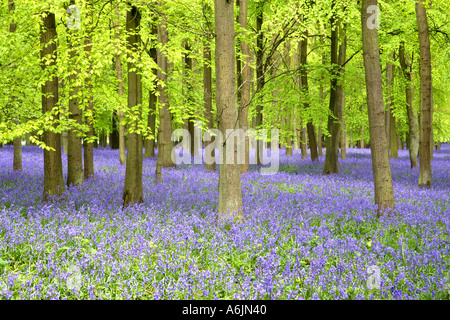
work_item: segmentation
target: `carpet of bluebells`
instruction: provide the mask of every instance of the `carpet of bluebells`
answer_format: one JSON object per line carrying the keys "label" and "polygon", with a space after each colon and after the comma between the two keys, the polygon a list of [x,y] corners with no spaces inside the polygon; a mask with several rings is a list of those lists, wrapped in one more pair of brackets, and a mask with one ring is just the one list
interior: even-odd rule
{"label": "carpet of bluebells", "polygon": [[[340,173],[332,176],[322,176],[324,157],[317,163],[301,158],[297,150],[292,158],[281,154],[279,174],[264,177],[255,166],[241,177],[245,219],[231,224],[217,223],[215,219],[218,200],[218,173],[205,171],[201,165],[183,165],[163,171],[164,183],[156,185],[154,179],[156,158],[144,158],[144,203],[122,209],[122,196],[125,166],[120,166],[118,150],[94,149],[96,179],[87,180],[81,187],[67,189],[61,199],[43,203],[43,151],[34,146],[23,146],[23,172],[12,171],[13,150],[11,145],[0,148],[0,299],[450,299],[450,145],[446,144],[434,154],[432,189],[417,188],[418,168],[411,170],[407,150],[399,150],[399,159],[391,159],[396,206],[396,211],[390,216],[377,219],[373,199],[373,177],[369,149],[349,149],[347,161],[340,160]],[[369,271],[379,266],[380,287],[374,286]],[[63,155],[65,176],[67,157]]]}

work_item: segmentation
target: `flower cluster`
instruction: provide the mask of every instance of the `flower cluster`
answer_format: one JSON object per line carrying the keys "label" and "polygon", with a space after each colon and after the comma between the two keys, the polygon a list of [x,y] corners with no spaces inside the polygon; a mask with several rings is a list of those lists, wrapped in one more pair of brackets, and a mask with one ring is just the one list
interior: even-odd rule
{"label": "flower cluster", "polygon": [[[143,168],[144,200],[142,204],[122,209],[122,193],[126,166],[119,166],[118,150],[97,148],[94,155],[96,178],[87,180],[82,186],[68,188],[60,198],[43,204],[43,151],[33,146],[23,146],[23,172],[12,171],[13,146],[4,146],[0,151],[0,299],[450,299],[450,181],[449,177],[450,145],[443,145],[441,151],[434,151],[432,189],[417,188],[418,168],[410,170],[408,152],[399,149],[399,159],[390,159],[397,209],[390,215],[376,219],[370,150],[348,149],[348,159],[340,162],[340,174],[322,176],[324,157],[315,163],[301,159],[297,150],[292,158],[281,153],[279,174],[264,177],[256,167],[241,177],[245,220],[226,225],[215,222],[218,202],[218,172],[207,172],[201,165],[183,165],[163,171],[164,183],[156,184],[154,180],[156,158],[145,158]],[[368,287],[367,282],[370,275],[367,271],[370,266],[379,266],[379,288]],[[67,161],[63,155],[64,173]]]}

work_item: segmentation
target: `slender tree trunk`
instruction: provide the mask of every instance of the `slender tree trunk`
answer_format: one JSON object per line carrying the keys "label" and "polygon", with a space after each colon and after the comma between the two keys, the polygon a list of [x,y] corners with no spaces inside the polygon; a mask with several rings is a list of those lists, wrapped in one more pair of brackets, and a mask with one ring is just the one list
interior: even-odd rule
{"label": "slender tree trunk", "polygon": [[[123,193],[123,207],[135,203],[139,203],[143,201],[143,188],[142,175],[143,153],[143,143],[142,134],[137,132],[140,119],[136,119],[130,124],[132,129],[128,136],[127,155],[126,164],[125,181]],[[134,61],[139,59],[141,39],[139,33],[141,16],[138,10],[134,5],[127,10],[126,21],[128,56],[128,108],[132,109],[142,104],[142,87],[140,71]],[[142,106],[138,108],[138,117],[141,118]]]}
{"label": "slender tree trunk", "polygon": [[158,141],[158,155],[155,173],[157,182],[162,182],[162,167],[172,167],[176,165],[172,161],[171,153],[173,146],[171,139],[172,131],[172,123],[171,114],[169,110],[169,98],[166,89],[168,69],[167,52],[165,48],[168,42],[168,32],[165,23],[161,22],[158,27],[158,41],[163,48],[158,49],[157,58],[159,68],[158,73],[159,87],[158,85],[159,95],[159,118]]}
{"label": "slender tree trunk", "polygon": [[343,116],[343,111],[345,108],[345,102],[344,81],[345,69],[344,64],[346,60],[347,41],[346,32],[346,24],[342,27],[340,23],[339,30],[341,40],[342,38],[342,42],[339,46],[339,53],[338,62],[341,78],[342,76],[342,81],[336,88],[336,105],[337,114],[340,114],[340,118],[341,126],[339,130],[341,135],[338,138],[341,143],[341,159],[346,160],[346,149],[345,124]]}
{"label": "slender tree trunk", "polygon": [[[125,137],[125,126],[122,124],[124,120],[124,113],[123,106],[119,105],[118,113],[119,129],[119,156],[120,164],[122,165],[126,163],[126,157],[125,150],[126,146]],[[118,90],[119,100],[123,95],[123,75],[121,62],[120,55],[120,51],[115,57],[115,66],[117,75],[118,85]],[[119,5],[116,3],[115,10],[116,17],[115,22],[115,28],[116,32],[115,35],[118,47],[120,47],[119,40],[120,42],[120,28],[119,30],[120,22],[120,18]]]}
{"label": "slender tree trunk", "polygon": [[[60,135],[53,131],[45,130],[43,136],[44,143],[53,150],[44,150],[44,185],[43,200],[46,201],[48,197],[62,194],[65,189],[62,171]],[[52,69],[56,67],[56,58],[57,50],[56,45],[57,41],[55,14],[48,12],[43,12],[43,22],[40,33],[40,42],[42,46],[41,53],[41,68],[45,71],[46,68]],[[51,113],[53,109],[57,107],[58,99],[58,79],[53,72],[50,78],[42,86],[42,113]],[[59,113],[53,115],[55,122],[53,125],[56,129],[56,123],[59,119]]]}
{"label": "slender tree trunk", "polygon": [[419,148],[419,158],[420,162],[419,171],[419,178],[418,185],[421,186],[431,187],[431,158],[430,145],[433,119],[432,108],[432,84],[431,61],[430,45],[429,30],[426,10],[422,1],[418,0],[415,8],[418,28],[420,51],[420,85],[421,83],[420,96],[421,105],[420,114],[420,125]]}
{"label": "slender tree trunk", "polygon": [[[151,139],[146,139],[144,145],[145,143],[145,151],[144,158],[151,157],[155,157],[155,149],[156,127],[156,113],[157,97],[156,93],[157,87],[157,71],[156,67],[153,71],[155,76],[154,89],[149,90],[149,107],[148,122],[148,126],[151,130],[151,134],[155,136]],[[153,61],[157,64],[158,63],[157,58],[157,50],[155,45],[150,50],[150,55]],[[156,38],[158,33],[158,29],[156,23],[152,27],[152,33]]]}
{"label": "slender tree trunk", "polygon": [[[77,186],[83,183],[84,177],[83,168],[81,136],[80,135],[80,130],[75,127],[69,128],[68,137],[68,144],[67,161],[68,167],[67,184],[68,186],[73,185]],[[82,124],[82,111],[80,107],[78,98],[80,87],[76,84],[80,70],[72,66],[69,81],[69,119],[73,121],[76,125],[81,126]],[[68,42],[71,65],[74,66],[78,64],[77,60],[79,55],[80,45],[79,29],[72,29],[68,31]],[[75,4],[75,0],[71,0],[69,4],[73,5]]]}
{"label": "slender tree trunk", "polygon": [[368,12],[368,6],[377,6],[377,0],[362,0],[362,12],[361,16],[362,28],[363,52],[365,71],[370,136],[375,138],[371,139],[371,151],[375,190],[375,204],[378,206],[377,217],[383,214],[386,208],[394,209],[394,198],[389,156],[385,129],[383,99],[382,80],[377,29],[369,29],[367,22],[370,16]]}
{"label": "slender tree trunk", "polygon": [[114,110],[112,116],[112,125],[111,132],[109,136],[110,141],[111,149],[119,149],[120,145],[119,140],[119,132],[118,128],[119,124],[117,112],[118,111]]}
{"label": "slender tree trunk", "polygon": [[[340,140],[341,150],[340,158],[343,160],[346,160],[346,152],[347,148],[348,140],[346,132],[346,128],[345,115],[343,115],[342,124],[341,136]],[[345,93],[344,95],[343,93],[342,98],[345,100]],[[344,100],[343,105],[345,105],[345,102]]]}
{"label": "slender tree trunk", "polygon": [[320,125],[319,124],[317,137],[318,145],[318,154],[319,156],[323,156],[323,149],[322,132],[322,126]]}
{"label": "slender tree trunk", "polygon": [[[283,125],[286,132],[285,143],[285,148],[286,152],[285,152],[287,156],[293,156],[292,133],[292,121],[291,112],[286,112],[285,108],[283,108],[282,113],[285,117],[282,117],[281,125]],[[291,56],[290,58],[291,44],[289,39],[284,42],[284,63],[288,72],[292,71],[291,70]],[[298,62],[293,65],[297,66]]]}
{"label": "slender tree trunk", "polygon": [[[308,32],[307,30],[303,32],[303,36],[298,44],[299,48],[298,47],[300,62],[300,71],[301,75],[300,80],[300,89],[303,93],[306,99],[303,105],[305,110],[309,109],[309,90],[308,81],[307,58]],[[312,121],[308,120],[306,128],[307,132],[308,140],[310,144],[311,161],[318,161],[318,153],[316,141],[315,133]],[[302,148],[302,159],[304,153]]]}
{"label": "slender tree trunk", "polygon": [[[13,170],[20,171],[22,170],[22,141],[21,137],[18,137],[14,139],[13,146]],[[15,5],[14,0],[9,0],[8,7],[10,13],[13,13],[15,9]],[[15,32],[16,26],[17,24],[13,21],[9,26],[9,32],[11,33]],[[13,95],[10,99],[14,102],[17,98]],[[15,123],[18,124],[20,123],[18,115]],[[15,65],[11,67],[15,69]],[[12,107],[13,108],[14,108],[14,104],[13,102]]]}
{"label": "slender tree trunk", "polygon": [[234,16],[234,1],[229,2],[222,0],[215,0],[215,8],[216,56],[215,60],[216,72],[216,103],[217,107],[219,128],[224,138],[224,143],[219,146],[219,151],[224,161],[220,164],[219,177],[219,201],[218,218],[221,220],[228,220],[228,218],[243,218],[241,179],[240,175],[241,165],[237,165],[237,144],[231,152],[234,153],[232,163],[227,162],[227,153],[231,151],[226,148],[226,129],[236,129],[236,123],[238,115],[238,111],[236,107],[235,88],[236,84],[235,75]]}
{"label": "slender tree trunk", "polygon": [[[204,101],[205,117],[207,121],[208,125],[208,129],[212,129],[215,127],[213,119],[212,108],[212,85],[211,52],[210,44],[211,42],[211,37],[209,35],[203,43],[203,56],[204,60],[203,71],[203,97]],[[214,160],[212,163],[205,163],[205,169],[210,170],[216,170],[216,165]],[[205,158],[207,157],[206,152],[209,145],[214,142],[213,140],[211,141],[205,141]],[[212,159],[215,159],[215,147],[211,152]],[[208,10],[212,9],[206,5]]]}
{"label": "slender tree trunk", "polygon": [[[259,9],[256,19],[257,37],[256,65],[257,87],[257,91],[261,92],[265,84],[265,78],[264,73],[265,73],[263,60],[264,58],[263,44],[264,42],[264,34],[262,30],[263,18],[263,12],[264,2],[258,3]],[[256,107],[256,128],[260,130],[263,122],[263,115],[262,113],[263,107],[260,101]],[[262,165],[262,155],[261,144],[257,142],[256,147],[256,165]],[[258,137],[260,139],[262,138],[259,134]],[[263,98],[261,96],[261,101]]]}
{"label": "slender tree trunk", "polygon": [[187,105],[187,111],[189,115],[188,124],[188,130],[190,134],[190,152],[191,156],[198,156],[198,149],[196,148],[195,137],[195,112],[194,101],[192,95],[193,89],[191,85],[192,81],[191,77],[193,76],[193,63],[190,54],[192,50],[188,43],[185,44],[185,49],[187,52],[184,57],[184,66],[185,64],[184,73],[185,71],[184,79],[187,79],[184,84],[186,89],[184,94],[186,98],[185,102]]}
{"label": "slender tree trunk", "polygon": [[[326,157],[324,167],[323,174],[333,174],[339,172],[338,163],[339,140],[340,132],[340,122],[342,118],[342,110],[338,109],[336,90],[337,88],[337,82],[339,73],[338,56],[338,21],[335,13],[332,14],[331,21],[332,30],[331,33],[331,65],[332,63],[331,78],[330,93],[329,106],[330,114],[328,118],[328,131],[330,134],[326,141]],[[335,11],[336,0],[332,0],[332,10]]]}
{"label": "slender tree trunk", "polygon": [[361,129],[361,137],[359,143],[359,147],[360,149],[364,149],[365,148],[364,141],[364,124]]}
{"label": "slender tree trunk", "polygon": [[308,142],[307,129],[306,127],[302,127],[300,133],[300,138],[301,142],[300,143],[301,153],[302,159],[306,159],[308,158],[307,153],[307,144]]}
{"label": "slender tree trunk", "polygon": [[[317,137],[318,143],[318,154],[319,156],[323,156],[323,141],[322,136],[323,138],[322,129],[322,117],[320,120],[320,124],[318,130],[318,139]],[[324,102],[324,92],[323,83],[324,75],[322,72],[319,90],[319,95],[321,103],[323,100]],[[325,59],[325,54],[323,51],[322,56],[322,66],[323,68],[326,62]],[[324,46],[324,41],[322,38],[322,43]]]}
{"label": "slender tree trunk", "polygon": [[[386,66],[387,87],[386,108],[385,123],[387,115],[389,118],[389,129],[386,129],[388,140],[388,146],[390,150],[390,157],[398,159],[398,149],[396,127],[396,120],[394,117],[392,108],[393,104],[394,72],[394,65],[387,61]],[[393,62],[395,55],[395,51],[392,51],[390,57]]]}
{"label": "slender tree trunk", "polygon": [[[88,131],[86,136],[83,141],[84,153],[84,177],[85,179],[94,177],[94,161],[93,150],[94,146],[93,142],[94,132],[93,122],[94,118],[93,91],[92,77],[88,76],[85,81],[85,86],[88,93],[88,104],[85,113],[85,121],[88,127]],[[93,30],[89,27],[87,37],[85,41],[85,52],[89,65],[88,70],[88,74],[90,75],[93,69],[93,61],[91,52],[92,50],[92,36]],[[93,11],[94,9],[93,0],[88,0],[87,3],[88,12],[87,17],[87,26],[92,26],[93,24]]]}
{"label": "slender tree trunk", "polygon": [[[243,56],[242,65],[242,74],[241,78],[242,82],[239,86],[240,93],[239,96],[239,126],[245,134],[248,129],[248,113],[250,102],[251,78],[252,78],[250,64],[251,60],[250,53],[250,45],[245,41],[240,41],[240,48]],[[247,29],[248,0],[239,0],[239,16],[238,18],[240,26],[245,30]],[[249,152],[250,148],[248,134],[245,137],[245,151],[244,162],[241,166],[241,173],[245,173],[249,171]],[[247,33],[243,30],[243,36]]]}

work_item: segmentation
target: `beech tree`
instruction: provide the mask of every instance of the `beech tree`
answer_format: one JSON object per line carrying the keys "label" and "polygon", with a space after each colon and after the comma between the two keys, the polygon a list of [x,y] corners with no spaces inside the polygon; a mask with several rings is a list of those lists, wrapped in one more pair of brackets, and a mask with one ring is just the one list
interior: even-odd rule
{"label": "beech tree", "polygon": [[128,108],[133,114],[134,119],[129,127],[127,148],[128,150],[126,164],[125,183],[123,193],[123,206],[134,203],[138,203],[143,201],[142,166],[143,162],[143,142],[142,135],[139,130],[139,122],[141,117],[142,99],[142,86],[140,70],[138,64],[133,61],[139,60],[141,38],[139,33],[141,17],[137,6],[132,6],[127,11],[126,21],[127,41],[129,51],[128,70]]}
{"label": "beech tree", "polygon": [[420,164],[419,169],[419,180],[418,185],[421,186],[431,187],[431,154],[433,146],[431,145],[431,137],[433,118],[432,108],[433,101],[431,63],[430,40],[426,8],[427,2],[425,1],[417,0],[415,9],[418,28],[420,51],[420,124],[419,147],[419,158]]}
{"label": "beech tree", "polygon": [[[84,177],[82,155],[82,149],[80,129],[79,129],[82,124],[82,111],[80,107],[79,95],[81,89],[79,85],[77,84],[80,73],[77,61],[79,59],[80,43],[81,38],[79,32],[79,27],[74,26],[70,28],[68,27],[68,44],[69,48],[71,71],[70,69],[69,86],[69,119],[73,121],[74,124],[68,133],[68,145],[67,160],[68,168],[67,185],[79,185],[83,183]],[[72,14],[74,10],[75,0],[71,0],[67,10]]]}
{"label": "beech tree", "polygon": [[374,178],[375,192],[375,203],[378,207],[378,218],[387,208],[394,209],[394,198],[388,148],[384,118],[384,113],[382,83],[381,69],[377,29],[372,25],[368,24],[372,14],[372,9],[377,7],[377,0],[362,0],[361,20],[362,26],[363,52],[366,83],[367,101],[369,120],[369,128],[371,137],[377,137],[371,141],[371,153]]}
{"label": "beech tree", "polygon": [[158,182],[162,182],[162,167],[172,167],[176,165],[172,161],[171,153],[173,145],[171,140],[172,130],[172,116],[169,110],[169,98],[165,87],[168,79],[167,75],[168,71],[167,50],[166,46],[168,42],[168,33],[166,23],[162,20],[158,27],[158,41],[161,46],[158,50],[157,56],[158,68],[158,82],[159,99],[158,103],[159,107],[158,149],[158,154],[155,175]]}
{"label": "beech tree", "polygon": [[229,152],[226,147],[227,140],[226,129],[237,129],[236,125],[238,118],[238,111],[236,107],[235,86],[236,86],[235,75],[234,14],[234,2],[225,0],[215,0],[215,29],[216,37],[215,41],[216,49],[215,63],[216,71],[216,101],[218,116],[218,128],[221,132],[224,138],[224,142],[219,146],[219,151],[224,163],[221,163],[219,167],[219,219],[226,219],[231,215],[232,218],[237,217],[243,218],[240,166],[237,163],[237,145],[235,144],[233,159],[233,163],[227,163],[227,152]]}
{"label": "beech tree", "polygon": [[[40,33],[40,42],[42,47],[41,52],[41,66],[44,72],[45,81],[42,87],[42,110],[43,114],[51,115],[55,120],[59,120],[59,115],[51,112],[57,107],[58,99],[58,77],[54,74],[55,70],[57,54],[56,47],[57,40],[55,14],[47,11],[42,13],[43,21]],[[62,194],[65,190],[62,171],[61,152],[60,133],[55,132],[56,124],[53,124],[53,129],[48,128],[43,131],[43,139],[45,144],[48,148],[44,148],[44,192],[43,196],[44,202],[49,197]]]}
{"label": "beech tree", "polygon": [[418,138],[418,124],[417,113],[413,105],[412,87],[412,63],[410,57],[406,54],[405,50],[405,46],[404,42],[402,42],[399,49],[399,58],[403,75],[406,81],[405,91],[406,105],[406,109],[407,113],[409,130],[408,139],[408,145],[411,167],[411,169],[418,166],[418,161],[417,159],[419,143]]}
{"label": "beech tree", "polygon": [[[22,141],[21,137],[17,137],[16,139],[15,137],[13,144],[14,148],[13,157],[13,170],[21,171],[22,169]],[[9,0],[8,4],[8,8],[11,14],[12,13],[13,13],[15,9],[15,5],[13,0]],[[9,32],[12,33],[15,31],[17,25],[14,21],[10,23],[9,28]],[[16,96],[12,96],[11,99],[13,102],[16,100]],[[20,122],[19,121],[18,119],[19,117],[18,115],[16,118],[16,123]],[[14,107],[14,103],[12,105],[13,109]]]}

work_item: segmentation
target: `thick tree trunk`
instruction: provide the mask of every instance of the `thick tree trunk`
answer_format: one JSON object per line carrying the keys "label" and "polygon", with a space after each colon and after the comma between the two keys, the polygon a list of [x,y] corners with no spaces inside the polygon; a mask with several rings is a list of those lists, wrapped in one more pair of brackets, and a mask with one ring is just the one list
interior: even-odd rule
{"label": "thick tree trunk", "polygon": [[420,124],[419,139],[419,161],[420,165],[419,182],[419,186],[431,187],[431,162],[433,159],[433,112],[433,102],[432,85],[430,45],[429,38],[429,33],[426,10],[420,5],[418,0],[416,3],[416,14],[419,27],[420,61],[420,77],[421,81],[420,98],[420,111],[419,120]]}
{"label": "thick tree trunk", "polygon": [[[326,141],[326,155],[323,174],[331,174],[338,173],[339,170],[338,165],[339,139],[340,135],[340,122],[342,118],[342,111],[337,108],[341,105],[337,103],[337,82],[339,73],[338,56],[338,33],[337,18],[334,13],[331,18],[331,24],[332,28],[331,35],[331,62],[332,66],[331,75],[330,93],[329,106],[330,113],[328,119],[328,131],[330,135]],[[332,0],[332,10],[335,10],[336,0]]]}
{"label": "thick tree trunk", "polygon": [[369,29],[367,22],[370,16],[368,12],[368,6],[377,6],[377,0],[362,0],[362,9],[361,19],[362,27],[363,52],[365,71],[370,136],[373,138],[370,143],[371,147],[372,162],[375,190],[375,203],[378,207],[377,217],[383,214],[386,208],[394,209],[394,198],[392,181],[384,118],[383,98],[381,69],[378,40],[377,29]]}
{"label": "thick tree trunk", "polygon": [[[119,105],[118,113],[119,129],[118,127],[119,133],[119,156],[120,164],[122,165],[126,163],[126,156],[125,151],[126,147],[125,136],[125,126],[122,124],[124,119],[124,113],[123,106]],[[115,57],[115,67],[117,75],[118,85],[118,93],[119,97],[123,97],[123,75],[121,62],[120,57],[120,52]],[[115,21],[115,25],[116,33],[115,32],[116,41],[120,41],[120,28],[119,30],[120,22],[120,16],[119,7],[116,3],[115,10],[116,17]]]}
{"label": "thick tree trunk", "polygon": [[421,106],[420,113],[420,125],[419,148],[419,178],[418,185],[421,186],[431,187],[431,157],[430,146],[433,118],[432,109],[432,84],[431,61],[430,45],[429,30],[427,18],[427,13],[422,0],[417,0],[415,8],[419,35],[420,55],[420,82],[421,86],[420,95]]}
{"label": "thick tree trunk", "polygon": [[[218,117],[219,128],[224,138],[224,143],[219,146],[219,151],[224,163],[220,164],[219,177],[219,201],[218,216],[219,220],[225,220],[237,218],[243,219],[241,180],[240,172],[242,166],[237,164],[237,144],[233,150],[227,150],[226,145],[226,129],[236,129],[235,125],[238,118],[238,111],[236,107],[235,88],[236,84],[235,75],[234,16],[234,1],[229,2],[222,0],[215,0],[215,8],[216,56],[215,60],[216,72],[216,102]],[[227,152],[232,152],[233,161],[230,163],[227,158]]]}
{"label": "thick tree trunk", "polygon": [[[65,189],[62,171],[60,135],[53,131],[45,130],[43,136],[44,143],[53,150],[44,150],[44,185],[43,200],[46,201],[49,197],[62,194]],[[41,53],[41,67],[44,71],[47,68],[52,69],[56,67],[56,58],[57,50],[56,45],[57,41],[55,14],[48,12],[44,12],[40,35],[40,42],[42,46]],[[53,109],[57,107],[58,99],[58,79],[54,74],[42,85],[42,113],[51,113]],[[57,113],[53,115],[55,122],[59,121],[59,115]],[[53,126],[56,128],[56,122]]]}
{"label": "thick tree trunk", "polygon": [[155,173],[157,182],[162,182],[162,167],[172,167],[176,165],[172,161],[171,153],[173,148],[173,144],[171,140],[172,130],[172,117],[169,108],[169,98],[166,89],[168,69],[168,64],[165,46],[168,44],[168,32],[165,23],[161,22],[158,27],[158,41],[163,48],[158,49],[157,58],[159,69],[158,68],[159,92],[159,118],[158,141],[158,155]]}
{"label": "thick tree trunk", "polygon": [[[93,88],[92,79],[89,75],[85,81],[85,86],[88,93],[88,104],[85,113],[85,121],[88,127],[88,131],[84,140],[83,139],[84,157],[84,177],[85,179],[94,177],[94,161],[93,150],[94,146],[93,141],[89,141],[94,137],[94,129],[93,124],[94,116],[93,93]],[[92,50],[92,36],[93,30],[89,28],[87,37],[85,40],[85,52],[89,65],[88,69],[88,73],[91,74],[93,67],[93,60],[91,52]],[[87,26],[92,26],[93,22],[93,11],[94,9],[93,0],[89,0],[87,3],[88,12],[87,17]]]}
{"label": "thick tree trunk", "polygon": [[[240,47],[243,57],[242,64],[241,79],[241,83],[238,87],[240,91],[239,98],[239,126],[245,134],[248,129],[248,113],[250,102],[251,78],[251,71],[250,64],[251,60],[250,53],[250,44],[244,41],[240,41]],[[240,26],[245,30],[247,29],[248,0],[239,0],[239,14],[238,18]],[[244,143],[245,147],[244,163],[241,166],[241,173],[245,173],[249,171],[249,138],[246,134]],[[245,37],[245,31],[243,31],[244,35]]]}
{"label": "thick tree trunk", "polygon": [[[305,110],[308,110],[310,106],[308,101],[309,101],[308,71],[307,68],[307,56],[308,34],[307,30],[303,32],[303,36],[299,42],[298,47],[300,63],[300,71],[301,75],[300,80],[300,90],[304,93],[302,94],[307,98],[303,105]],[[318,161],[318,153],[316,141],[315,133],[312,121],[308,119],[307,126],[307,133],[309,144],[310,142],[311,161]],[[303,157],[303,148],[302,150],[302,159]]]}
{"label": "thick tree trunk", "polygon": [[[82,152],[82,139],[80,135],[80,130],[75,127],[69,128],[68,137],[68,142],[67,163],[68,167],[67,184],[68,186],[73,185],[77,186],[83,183],[84,178]],[[82,119],[82,111],[79,104],[78,93],[79,95],[80,88],[77,84],[80,70],[72,66],[69,81],[69,119],[73,121],[76,125],[81,126],[83,122]],[[78,29],[68,30],[68,43],[71,66],[77,65],[76,59],[78,59],[80,48],[80,41]],[[71,0],[69,4],[73,5],[75,4],[75,0]]]}
{"label": "thick tree trunk", "polygon": [[[129,125],[133,130],[128,135],[127,155],[126,164],[125,181],[123,193],[123,207],[135,203],[139,203],[143,201],[143,188],[142,175],[143,153],[143,143],[142,134],[137,132],[140,119],[137,119]],[[128,108],[132,109],[142,104],[142,87],[140,70],[133,61],[137,58],[140,53],[140,47],[141,39],[139,33],[141,16],[137,8],[133,6],[127,10],[126,20],[127,40],[127,45],[129,52],[128,56],[129,60],[128,65]],[[141,118],[142,106],[140,106],[138,112],[138,117]]]}

